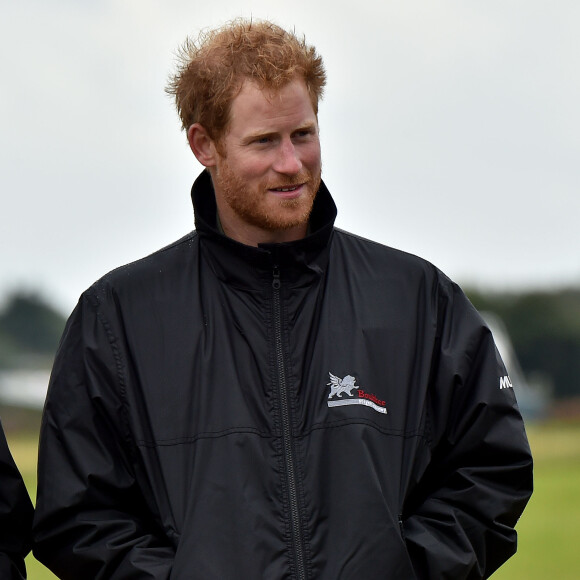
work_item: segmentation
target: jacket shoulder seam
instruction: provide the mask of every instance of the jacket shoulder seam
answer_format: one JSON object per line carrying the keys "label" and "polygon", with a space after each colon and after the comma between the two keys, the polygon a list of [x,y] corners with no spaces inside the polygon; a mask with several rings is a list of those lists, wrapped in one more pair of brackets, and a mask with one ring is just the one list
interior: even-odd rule
{"label": "jacket shoulder seam", "polygon": [[[110,279],[114,274],[119,273],[140,263],[143,263],[153,259],[156,257],[195,239],[198,235],[195,230],[164,247],[157,250],[145,256],[124,264],[113,269],[104,275],[99,281]],[[100,282],[96,282],[97,285]]]}
{"label": "jacket shoulder seam", "polygon": [[123,358],[118,345],[118,339],[114,333],[110,324],[107,318],[100,308],[101,302],[95,294],[91,291],[86,291],[85,295],[93,308],[96,316],[103,328],[115,362],[116,377],[119,387],[119,394],[122,406],[123,420],[123,429],[127,443],[131,443],[128,414],[127,401],[127,382],[123,370]]}

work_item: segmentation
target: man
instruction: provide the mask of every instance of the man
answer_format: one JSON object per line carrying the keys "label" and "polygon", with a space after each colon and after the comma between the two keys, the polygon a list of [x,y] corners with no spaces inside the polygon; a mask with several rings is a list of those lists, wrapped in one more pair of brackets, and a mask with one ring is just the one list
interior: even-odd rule
{"label": "man", "polygon": [[24,558],[29,553],[31,544],[31,529],[33,513],[33,507],[21,476],[10,452],[2,427],[0,422],[0,579],[5,580],[20,580],[26,578]]}
{"label": "man", "polygon": [[312,47],[271,23],[237,21],[185,45],[182,65],[170,84],[193,154],[207,168],[192,186],[196,231],[145,259],[111,272],[85,292],[68,323],[55,363],[44,414],[40,452],[35,555],[62,578],[283,579],[461,579],[486,577],[516,551],[515,524],[531,493],[533,463],[512,389],[504,389],[506,372],[488,330],[461,291],[433,266],[420,259],[334,229],[335,205],[322,181],[317,109],[326,78],[321,60]]}

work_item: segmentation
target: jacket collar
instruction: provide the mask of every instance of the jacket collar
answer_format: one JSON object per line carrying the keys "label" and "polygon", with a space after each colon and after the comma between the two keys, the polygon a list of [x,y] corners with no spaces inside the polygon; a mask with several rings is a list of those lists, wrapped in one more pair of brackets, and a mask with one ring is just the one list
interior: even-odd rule
{"label": "jacket collar", "polygon": [[240,243],[219,233],[216,221],[217,209],[213,187],[209,173],[204,170],[195,181],[191,193],[195,216],[195,224],[202,249],[216,275],[224,281],[237,285],[254,287],[258,282],[261,286],[263,280],[271,278],[274,267],[278,266],[283,283],[288,281],[292,285],[306,283],[309,278],[320,276],[327,267],[329,244],[333,231],[333,226],[337,211],[333,199],[322,181],[314,203],[310,219],[310,234],[304,238],[293,242],[274,244],[260,244],[257,248]]}

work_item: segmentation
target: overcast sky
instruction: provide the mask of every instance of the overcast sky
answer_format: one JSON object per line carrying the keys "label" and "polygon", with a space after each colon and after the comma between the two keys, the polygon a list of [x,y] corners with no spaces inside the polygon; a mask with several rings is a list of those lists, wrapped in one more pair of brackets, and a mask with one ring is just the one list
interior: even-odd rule
{"label": "overcast sky", "polygon": [[0,196],[0,296],[18,287],[37,289],[67,313],[82,291],[108,270],[154,251],[194,228],[189,190],[201,167],[191,154],[164,86],[175,62],[175,50],[187,36],[240,15],[267,18],[305,35],[324,57],[329,79],[319,115],[323,153],[323,176],[339,207],[337,226],[429,259],[459,283],[497,289],[580,285],[580,4],[577,0],[395,1],[296,0],[278,4],[272,1],[112,0],[2,0],[0,27]]}

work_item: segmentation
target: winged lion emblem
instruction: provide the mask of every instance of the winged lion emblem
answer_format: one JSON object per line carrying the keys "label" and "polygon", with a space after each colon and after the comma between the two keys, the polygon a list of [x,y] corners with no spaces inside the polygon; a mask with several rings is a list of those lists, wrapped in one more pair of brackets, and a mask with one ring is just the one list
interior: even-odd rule
{"label": "winged lion emblem", "polygon": [[349,395],[347,396],[352,396],[351,391],[359,387],[355,384],[356,378],[350,375],[348,375],[341,379],[341,378],[329,372],[330,381],[326,386],[330,386],[330,392],[328,396],[329,399],[335,396],[340,398],[345,391]]}

